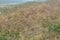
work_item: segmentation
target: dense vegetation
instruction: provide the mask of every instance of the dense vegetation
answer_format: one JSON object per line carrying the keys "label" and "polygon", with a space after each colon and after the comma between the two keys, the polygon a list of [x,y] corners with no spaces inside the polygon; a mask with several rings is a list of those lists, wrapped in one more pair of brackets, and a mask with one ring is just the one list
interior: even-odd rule
{"label": "dense vegetation", "polygon": [[0,16],[0,40],[60,40],[60,5],[58,4],[56,5],[48,3],[49,4],[45,3],[35,3],[37,2],[30,4],[31,3],[27,4],[20,5],[13,7],[14,8],[8,7],[0,8],[1,13]]}

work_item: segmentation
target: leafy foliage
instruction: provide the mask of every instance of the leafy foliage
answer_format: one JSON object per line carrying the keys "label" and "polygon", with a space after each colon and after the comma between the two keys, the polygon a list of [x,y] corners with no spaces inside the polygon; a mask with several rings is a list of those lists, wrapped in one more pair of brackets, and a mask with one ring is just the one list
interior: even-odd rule
{"label": "leafy foliage", "polygon": [[[56,36],[60,34],[55,35],[55,33],[60,33],[60,14],[59,9],[60,11],[60,6],[54,5],[56,6],[51,6],[49,3],[49,5],[46,3],[40,3],[36,2],[35,4],[35,2],[31,4],[29,3],[30,4],[25,4],[21,6],[17,6],[13,8],[11,7],[4,8],[0,9],[1,12],[2,10],[2,15],[0,15],[0,40],[50,40],[50,39],[54,40],[56,37],[56,40],[58,40]],[[6,14],[5,15],[5,13],[6,13]],[[56,22],[58,23],[55,23]],[[53,31],[53,32],[52,33],[52,31]],[[60,37],[59,36],[59,38],[60,38]]]}

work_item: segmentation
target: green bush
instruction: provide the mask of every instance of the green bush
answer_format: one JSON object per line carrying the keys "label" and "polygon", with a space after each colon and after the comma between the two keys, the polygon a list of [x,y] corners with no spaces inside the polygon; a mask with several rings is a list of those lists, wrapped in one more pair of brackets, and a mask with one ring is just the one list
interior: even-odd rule
{"label": "green bush", "polygon": [[55,23],[53,24],[49,24],[48,28],[49,28],[50,31],[54,31],[56,33],[60,33],[60,23]]}

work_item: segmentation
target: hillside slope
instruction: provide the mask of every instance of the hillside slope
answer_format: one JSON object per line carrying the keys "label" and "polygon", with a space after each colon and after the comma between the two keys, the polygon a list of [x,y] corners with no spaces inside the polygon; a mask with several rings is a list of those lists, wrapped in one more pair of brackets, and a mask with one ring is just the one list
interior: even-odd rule
{"label": "hillside slope", "polygon": [[[2,9],[5,11],[1,11],[4,13],[0,15],[0,40],[60,40],[60,33],[59,35],[60,31],[60,6],[58,5],[53,6],[53,5],[45,3],[31,3],[33,4],[28,5],[30,4],[20,5],[22,6],[17,6],[13,8]],[[4,14],[5,13],[7,14]]]}

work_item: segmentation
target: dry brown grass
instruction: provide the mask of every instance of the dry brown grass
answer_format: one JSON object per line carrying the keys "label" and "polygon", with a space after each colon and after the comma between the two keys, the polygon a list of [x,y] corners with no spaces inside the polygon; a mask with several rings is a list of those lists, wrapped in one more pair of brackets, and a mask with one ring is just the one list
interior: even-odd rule
{"label": "dry brown grass", "polygon": [[[53,31],[49,31],[48,26],[51,22],[52,24],[56,22],[60,22],[60,21],[57,20],[60,20],[60,13],[59,15],[60,12],[58,12],[60,8],[59,6],[53,6],[53,7],[47,4],[34,4],[32,5],[29,6],[29,5],[22,6],[22,8],[18,7],[13,10],[13,12],[10,11],[11,13],[3,15],[0,15],[0,40],[59,40],[60,38],[60,36]],[[59,8],[58,9],[58,7],[59,7]]]}

